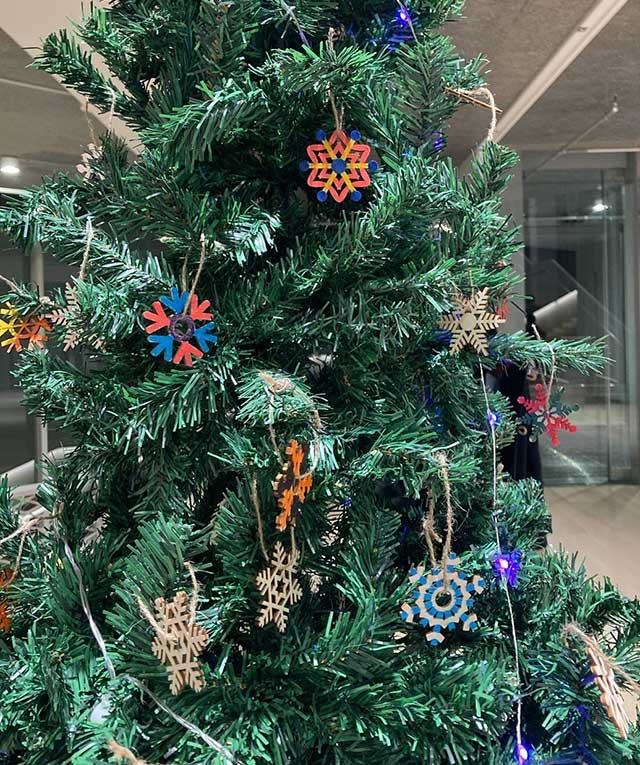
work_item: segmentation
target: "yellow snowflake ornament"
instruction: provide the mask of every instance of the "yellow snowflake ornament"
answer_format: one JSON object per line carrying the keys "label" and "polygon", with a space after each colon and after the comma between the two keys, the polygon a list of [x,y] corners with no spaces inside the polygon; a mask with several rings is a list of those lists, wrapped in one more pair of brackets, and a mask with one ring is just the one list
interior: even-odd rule
{"label": "yellow snowflake ornament", "polygon": [[5,338],[0,341],[0,347],[6,348],[7,352],[15,351],[20,352],[25,348],[31,349],[35,347],[42,348],[47,339],[47,333],[52,329],[48,320],[33,313],[25,317],[21,316],[16,308],[7,303],[4,307],[0,308],[0,338]]}
{"label": "yellow snowflake ornament", "polygon": [[258,589],[263,596],[260,612],[258,618],[258,625],[262,627],[272,621],[280,632],[285,632],[288,618],[289,607],[302,598],[302,590],[296,577],[299,554],[297,552],[287,553],[280,542],[276,542],[272,553],[270,566],[259,573],[256,579]]}
{"label": "yellow snowflake ornament", "polygon": [[173,695],[178,695],[187,685],[197,692],[204,688],[204,678],[198,657],[205,647],[209,639],[207,631],[195,623],[195,609],[192,605],[186,592],[180,590],[170,602],[158,597],[155,602],[156,618],[158,628],[152,646],[152,653],[165,665],[171,682],[170,690]]}
{"label": "yellow snowflake ornament", "polygon": [[486,310],[489,297],[488,290],[486,287],[467,298],[458,293],[454,298],[457,307],[456,311],[442,317],[439,322],[440,328],[451,332],[450,354],[455,354],[460,352],[464,346],[469,346],[484,355],[488,355],[487,331],[498,327],[505,319]]}

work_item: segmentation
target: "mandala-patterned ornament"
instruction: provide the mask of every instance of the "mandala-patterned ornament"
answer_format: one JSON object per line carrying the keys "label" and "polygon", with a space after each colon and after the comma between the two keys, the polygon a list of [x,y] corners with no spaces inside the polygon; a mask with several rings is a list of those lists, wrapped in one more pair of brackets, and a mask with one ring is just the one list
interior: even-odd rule
{"label": "mandala-patterned ornament", "polygon": [[311,170],[307,180],[308,185],[313,188],[318,188],[317,197],[322,203],[328,199],[328,193],[339,204],[350,194],[353,201],[358,201],[363,197],[359,189],[369,187],[371,180],[368,171],[375,171],[378,167],[377,161],[369,160],[371,146],[360,142],[360,133],[354,129],[348,135],[342,130],[335,130],[328,139],[321,129],[316,135],[319,143],[308,145],[307,150],[309,161],[305,160],[300,163],[301,170],[306,171]]}
{"label": "mandala-patterned ornament", "polygon": [[488,355],[488,349],[487,332],[498,327],[506,320],[497,314],[486,311],[489,298],[489,290],[486,288],[474,293],[468,298],[458,293],[453,297],[458,309],[450,314],[443,316],[438,323],[440,328],[451,332],[450,354],[459,353],[464,346],[469,346],[484,355]]}
{"label": "mandala-patterned ornament", "polygon": [[[209,350],[209,345],[217,343],[217,337],[213,332],[216,326],[211,320],[213,315],[207,310],[211,303],[207,300],[199,303],[197,295],[193,294],[189,302],[189,292],[180,293],[177,287],[172,287],[170,296],[162,296],[159,301],[153,302],[153,311],[145,311],[142,316],[151,323],[145,328],[149,342],[155,345],[151,354],[155,356],[163,354],[165,360],[177,365],[182,363],[189,368],[193,365],[193,357],[200,358]],[[174,312],[167,316],[162,304]],[[207,322],[200,326],[196,322]],[[177,347],[174,354],[174,342]],[[193,344],[192,339],[199,347]]]}
{"label": "mandala-patterned ornament", "polygon": [[46,318],[33,313],[25,317],[21,317],[17,309],[9,304],[0,309],[0,337],[8,336],[0,342],[0,347],[6,347],[7,352],[15,351],[20,352],[25,348],[31,349],[36,347],[41,348],[48,338],[47,334],[53,328]]}
{"label": "mandala-patterned ornament", "polygon": [[295,525],[297,515],[313,483],[313,476],[309,468],[309,445],[305,443],[301,444],[294,439],[289,442],[286,452],[290,459],[282,466],[282,472],[278,475],[273,483],[273,490],[278,502],[278,506],[281,511],[276,520],[276,528],[282,532],[290,525]]}
{"label": "mandala-patterned ornament", "polygon": [[302,589],[296,577],[299,554],[296,550],[288,554],[280,542],[276,542],[272,552],[270,565],[259,573],[256,578],[257,587],[263,597],[261,608],[258,618],[258,626],[263,627],[270,622],[274,623],[280,632],[285,632],[288,618],[289,607],[300,600],[302,596]]}
{"label": "mandala-patterned ornament", "polygon": [[600,698],[601,702],[605,708],[609,717],[618,731],[622,739],[627,739],[630,722],[624,706],[624,701],[615,677],[613,670],[605,661],[603,655],[587,646],[587,653],[594,682],[601,693]]}
{"label": "mandala-patterned ornament", "polygon": [[2,591],[6,592],[9,585],[13,580],[14,576],[13,570],[7,568],[3,569],[0,569],[0,633],[8,634],[10,632],[11,624],[11,616],[8,601]]}
{"label": "mandala-patterned ornament", "polygon": [[485,585],[484,580],[476,574],[470,581],[466,574],[457,570],[460,560],[453,551],[449,556],[449,562],[446,568],[446,581],[442,568],[434,568],[427,574],[423,565],[410,570],[409,581],[413,584],[417,584],[417,588],[413,593],[414,604],[402,604],[401,618],[409,623],[417,621],[423,626],[431,628],[426,635],[427,641],[434,646],[444,641],[443,629],[454,630],[458,623],[463,622],[463,630],[468,631],[477,629],[477,616],[469,610],[475,605],[471,594],[483,592]]}
{"label": "mandala-patterned ornament", "polygon": [[559,432],[564,431],[572,433],[577,432],[577,427],[569,421],[568,415],[577,410],[579,406],[569,406],[562,403],[561,398],[564,392],[562,388],[552,393],[549,400],[545,387],[541,382],[535,385],[535,398],[531,399],[521,396],[516,400],[526,409],[526,414],[519,421],[530,428],[530,440],[535,441],[542,433],[546,432],[554,448],[559,446]]}
{"label": "mandala-patterned ornament", "polygon": [[204,688],[205,682],[198,658],[207,644],[209,639],[207,631],[195,623],[194,614],[189,597],[185,591],[179,591],[170,602],[161,597],[155,600],[156,618],[159,629],[152,645],[152,652],[160,662],[166,665],[170,681],[170,690],[173,695],[178,695],[184,687],[189,686],[198,693]]}

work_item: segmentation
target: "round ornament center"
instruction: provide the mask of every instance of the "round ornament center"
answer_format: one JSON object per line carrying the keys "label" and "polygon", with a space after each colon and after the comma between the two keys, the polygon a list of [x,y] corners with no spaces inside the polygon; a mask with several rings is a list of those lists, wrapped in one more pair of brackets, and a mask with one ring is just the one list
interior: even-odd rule
{"label": "round ornament center", "polygon": [[339,158],[334,160],[333,159],[331,166],[333,171],[339,174],[345,173],[347,165],[345,160]]}
{"label": "round ornament center", "polygon": [[183,314],[176,314],[171,317],[168,332],[174,339],[180,342],[189,340],[193,335],[195,331],[195,322],[190,316]]}
{"label": "round ornament center", "polygon": [[455,601],[455,596],[453,592],[449,590],[443,588],[436,593],[433,599],[434,604],[440,609],[444,611],[449,610],[453,605]]}
{"label": "round ornament center", "polygon": [[465,313],[461,316],[459,324],[462,329],[466,331],[470,331],[474,329],[477,325],[477,317],[472,313]]}

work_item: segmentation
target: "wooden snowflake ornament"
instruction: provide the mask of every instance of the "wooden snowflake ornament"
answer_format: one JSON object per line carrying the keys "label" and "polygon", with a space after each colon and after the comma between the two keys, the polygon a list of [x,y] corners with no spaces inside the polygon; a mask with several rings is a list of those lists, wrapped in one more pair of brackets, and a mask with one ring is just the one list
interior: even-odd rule
{"label": "wooden snowflake ornament", "polygon": [[103,151],[102,147],[99,147],[92,143],[87,144],[87,151],[81,154],[81,162],[75,166],[77,171],[83,177],[85,181],[90,182],[93,180],[105,180],[104,174],[95,168],[94,164],[102,159]]}
{"label": "wooden snowflake ornament", "polygon": [[485,585],[484,580],[476,574],[470,581],[465,573],[458,571],[459,559],[453,551],[449,556],[449,562],[446,568],[446,582],[442,568],[434,568],[426,575],[424,566],[418,566],[410,571],[409,580],[412,584],[417,584],[417,588],[413,593],[414,604],[402,604],[401,618],[409,623],[417,621],[423,626],[432,628],[426,635],[427,641],[434,646],[444,641],[443,629],[454,630],[458,623],[463,622],[463,630],[468,631],[477,629],[477,616],[469,610],[475,605],[471,594],[483,592]]}
{"label": "wooden snowflake ornament", "polygon": [[311,170],[307,182],[310,187],[319,189],[317,196],[318,200],[323,202],[328,199],[328,193],[339,204],[350,194],[353,201],[358,201],[363,197],[359,189],[369,186],[371,182],[368,172],[377,170],[377,162],[368,159],[372,148],[365,143],[359,143],[360,133],[354,129],[348,135],[342,130],[335,130],[328,139],[321,129],[316,135],[319,143],[308,145],[307,151],[310,161],[301,161],[300,166],[303,171]]}
{"label": "wooden snowflake ornament", "polygon": [[18,310],[7,303],[0,311],[0,338],[8,336],[0,342],[0,347],[6,347],[7,352],[15,351],[20,352],[25,348],[31,349],[35,347],[42,348],[47,339],[47,333],[51,331],[51,325],[47,319],[34,313],[24,317],[20,316]]}
{"label": "wooden snowflake ornament", "polygon": [[308,464],[309,444],[300,444],[295,438],[289,442],[286,452],[290,459],[282,466],[282,472],[278,475],[273,483],[273,489],[281,511],[276,520],[276,526],[278,530],[283,531],[290,525],[295,525],[296,517],[298,512],[313,484],[313,477]]}
{"label": "wooden snowflake ornament", "polygon": [[438,323],[440,328],[451,332],[450,354],[459,353],[465,345],[471,347],[483,355],[488,355],[488,349],[487,332],[498,327],[505,319],[486,310],[489,297],[488,288],[474,293],[468,298],[458,293],[454,298],[457,307],[456,311],[442,317]]}
{"label": "wooden snowflake ornament", "polygon": [[600,699],[609,717],[618,731],[622,739],[627,740],[630,721],[625,709],[623,699],[612,668],[607,663],[602,654],[587,646],[587,653],[594,682],[601,692]]}
{"label": "wooden snowflake ornament", "polygon": [[152,645],[152,652],[160,662],[166,665],[170,681],[170,690],[173,695],[177,695],[188,685],[197,693],[205,687],[204,677],[198,659],[209,639],[207,631],[195,623],[195,611],[186,592],[180,590],[170,602],[161,597],[155,600],[156,621],[159,628]]}
{"label": "wooden snowflake ornament", "polygon": [[300,600],[302,596],[302,590],[296,578],[298,558],[298,552],[287,553],[280,542],[276,542],[272,555],[270,565],[258,574],[256,579],[257,587],[263,597],[261,608],[258,618],[258,626],[263,627],[270,622],[274,623],[280,632],[285,632],[288,618],[289,607]]}
{"label": "wooden snowflake ornament", "polygon": [[0,633],[9,633],[11,626],[11,616],[7,599],[5,595],[6,591],[9,585],[13,580],[14,576],[13,570],[7,568],[5,569],[0,569]]}
{"label": "wooden snowflake ornament", "polygon": [[[66,352],[76,348],[81,342],[81,332],[79,327],[83,326],[86,321],[81,308],[76,289],[69,283],[65,283],[65,298],[66,304],[62,306],[57,306],[45,317],[53,326],[65,329],[63,350]],[[104,347],[104,339],[96,335],[92,335],[87,338],[88,343],[97,351]]]}

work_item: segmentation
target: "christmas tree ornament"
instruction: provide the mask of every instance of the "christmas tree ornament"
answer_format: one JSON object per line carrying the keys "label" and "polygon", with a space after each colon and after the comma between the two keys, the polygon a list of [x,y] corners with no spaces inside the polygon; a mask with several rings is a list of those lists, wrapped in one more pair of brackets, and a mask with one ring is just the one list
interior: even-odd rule
{"label": "christmas tree ornament", "polygon": [[630,722],[624,706],[624,701],[611,666],[602,652],[587,644],[586,650],[594,683],[600,691],[600,699],[609,717],[618,731],[622,739],[627,740]]}
{"label": "christmas tree ornament", "polygon": [[488,355],[488,349],[487,332],[505,322],[503,318],[486,310],[489,297],[488,288],[473,293],[468,299],[459,293],[454,296],[454,300],[457,310],[442,317],[438,323],[440,328],[451,332],[450,355],[458,353],[467,345],[483,355]]}
{"label": "christmas tree ornament", "polygon": [[520,418],[520,424],[530,427],[530,440],[535,441],[542,433],[546,432],[551,441],[552,447],[557,447],[559,443],[559,431],[575,433],[578,428],[568,420],[568,415],[577,410],[578,406],[569,406],[562,403],[561,398],[564,390],[560,389],[553,392],[549,399],[546,388],[541,382],[535,386],[535,399],[529,399],[523,396],[518,397],[517,402],[525,408],[526,414]]}
{"label": "christmas tree ornament", "polygon": [[313,483],[313,476],[309,467],[309,444],[305,443],[301,444],[294,439],[289,442],[286,450],[289,460],[283,464],[282,470],[273,483],[273,490],[278,502],[278,506],[281,511],[276,520],[276,528],[282,532],[290,525],[295,525],[297,515]]}
{"label": "christmas tree ornament", "polygon": [[[77,295],[77,291],[70,283],[66,283],[64,292],[65,296],[65,306],[57,306],[45,317],[53,327],[67,328],[63,338],[64,342],[63,350],[66,352],[75,349],[80,344],[80,331],[78,327],[82,326],[84,319]],[[88,339],[88,344],[97,351],[104,347],[104,339],[96,335],[91,335]]]}
{"label": "christmas tree ornament", "polygon": [[329,193],[336,202],[342,203],[350,193],[352,201],[359,201],[362,195],[359,189],[370,186],[371,181],[368,171],[375,171],[378,167],[377,162],[368,159],[371,151],[371,146],[360,142],[360,133],[354,129],[347,135],[342,129],[336,129],[328,139],[324,131],[319,131],[316,135],[319,143],[308,145],[307,150],[310,161],[301,161],[300,166],[302,171],[311,170],[307,180],[308,185],[313,188],[318,188],[317,197],[319,201],[325,202]]}
{"label": "christmas tree ornament", "polygon": [[197,693],[204,688],[204,678],[198,657],[208,642],[209,637],[207,631],[195,623],[195,607],[186,592],[180,590],[170,602],[161,597],[155,600],[156,620],[156,636],[152,645],[152,652],[162,664],[166,664],[170,682],[170,690],[173,695],[177,695],[188,685]]}
{"label": "christmas tree ornament", "polygon": [[0,634],[3,633],[7,634],[10,632],[11,624],[11,616],[8,601],[6,595],[7,589],[14,577],[14,573],[12,569],[7,568],[0,570]]}
{"label": "christmas tree ornament", "polygon": [[476,574],[470,581],[466,574],[457,569],[460,561],[457,555],[451,551],[446,569],[435,567],[427,575],[424,566],[420,565],[410,571],[409,582],[418,586],[413,594],[414,603],[410,605],[406,603],[402,605],[401,618],[410,624],[417,620],[422,626],[431,628],[426,635],[427,641],[434,646],[444,641],[443,629],[453,630],[462,621],[464,631],[476,630],[477,626],[477,616],[469,610],[475,605],[471,594],[483,592],[485,585],[484,580]]}
{"label": "christmas tree ornament", "polygon": [[22,318],[17,309],[9,304],[5,304],[4,308],[0,308],[0,337],[8,336],[0,342],[0,347],[6,347],[8,353],[13,350],[20,352],[25,348],[42,348],[47,339],[47,333],[51,331],[51,325],[47,319],[34,313]]}
{"label": "christmas tree ornament", "polygon": [[302,590],[296,577],[299,554],[296,550],[288,554],[280,542],[276,542],[272,553],[270,565],[258,574],[256,579],[257,587],[263,598],[257,624],[262,628],[269,622],[273,622],[280,632],[285,632],[288,618],[289,607],[299,601],[302,596]]}
{"label": "christmas tree ornament", "polygon": [[508,320],[509,312],[509,302],[505,299],[500,305],[496,311],[496,315],[501,318],[506,322]]}
{"label": "christmas tree ornament", "polygon": [[[165,360],[178,365],[182,363],[189,368],[193,365],[193,358],[201,358],[209,349],[209,345],[217,343],[217,337],[213,332],[216,326],[211,320],[213,315],[207,311],[210,305],[208,299],[200,303],[196,294],[190,296],[187,291],[180,293],[177,287],[172,287],[170,296],[163,296],[152,304],[153,310],[144,312],[142,316],[151,323],[144,329],[149,336],[148,341],[155,345],[151,355],[158,356],[162,353]],[[173,313],[168,316],[162,305],[169,308]],[[199,348],[190,341],[198,342]],[[197,322],[206,322],[199,327]],[[174,342],[177,346],[174,354]]]}
{"label": "christmas tree ornament", "polygon": [[87,151],[81,154],[81,162],[75,166],[77,171],[83,177],[85,181],[90,182],[94,180],[104,180],[105,175],[94,167],[95,163],[102,159],[103,149],[90,142],[87,146]]}

